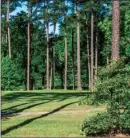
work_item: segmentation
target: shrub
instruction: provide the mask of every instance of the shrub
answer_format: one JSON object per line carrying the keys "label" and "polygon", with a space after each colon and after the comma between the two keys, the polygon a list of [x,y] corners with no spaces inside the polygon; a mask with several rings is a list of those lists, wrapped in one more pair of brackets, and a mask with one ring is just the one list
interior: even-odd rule
{"label": "shrub", "polygon": [[117,95],[119,96],[121,100],[120,102],[123,104],[123,101],[125,104],[127,100],[128,102],[130,98],[130,65],[128,63],[127,59],[123,58],[119,60],[119,61],[111,63],[112,64],[105,66],[107,67],[103,67],[98,70],[98,75],[95,80],[95,92],[92,94],[88,96],[86,96],[86,102],[84,97],[82,100],[81,98],[80,103],[85,104],[94,104],[105,103],[111,101],[112,97],[115,97]]}
{"label": "shrub", "polygon": [[3,57],[2,60],[2,90],[14,90],[25,89],[24,86],[24,74],[23,70],[21,70],[19,66],[14,62],[16,61],[14,61],[8,57]]}
{"label": "shrub", "polygon": [[121,120],[120,123],[121,129],[123,133],[130,133],[130,102],[127,102],[129,103],[125,106],[124,111],[121,116]]}
{"label": "shrub", "polygon": [[[86,135],[97,135],[101,133],[103,134],[107,133],[105,134],[111,133],[112,130],[114,132],[112,133],[117,133],[122,132],[120,133],[126,132],[130,132],[130,106],[129,99],[130,101],[130,65],[128,64],[128,60],[124,58],[123,58],[118,61],[112,63],[106,67],[102,68],[99,73],[96,80],[95,87],[95,93],[88,97],[87,103],[91,103],[90,102],[95,104],[99,103],[103,103],[107,102],[107,115],[105,114],[101,114],[88,120],[83,123],[82,131],[84,131]],[[124,113],[121,113],[123,108],[125,108],[126,106],[126,109]]]}
{"label": "shrub", "polygon": [[99,113],[101,114],[97,114],[97,115],[87,119],[84,121],[81,127],[81,131],[85,134],[83,135],[90,136],[105,135],[109,133],[112,127],[112,125],[110,121],[110,115],[107,113]]}

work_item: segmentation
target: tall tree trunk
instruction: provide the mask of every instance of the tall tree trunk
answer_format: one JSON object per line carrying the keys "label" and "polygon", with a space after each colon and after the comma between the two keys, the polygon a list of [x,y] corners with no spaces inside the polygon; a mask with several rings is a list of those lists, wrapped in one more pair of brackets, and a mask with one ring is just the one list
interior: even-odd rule
{"label": "tall tree trunk", "polygon": [[115,61],[119,59],[119,32],[120,28],[119,30],[120,26],[120,9],[118,8],[120,8],[119,4],[119,0],[113,0],[113,4],[112,19],[112,60]]}
{"label": "tall tree trunk", "polygon": [[[53,45],[53,78],[52,83],[53,81],[52,88],[55,89],[55,42]],[[56,22],[54,25],[54,42],[55,40],[55,36],[56,26]]]}
{"label": "tall tree trunk", "polygon": [[[74,26],[72,23],[72,35],[71,33],[72,37],[72,83],[73,91],[75,88],[75,75],[74,62],[74,53],[75,55],[74,46]],[[74,16],[75,12],[75,1],[72,1],[72,6],[73,4],[72,9],[72,13]]]}
{"label": "tall tree trunk", "polygon": [[87,51],[88,57],[87,55],[88,61],[88,77],[89,89],[90,91],[90,89],[91,85],[90,87],[91,81],[91,75],[90,62],[90,54],[89,41],[88,32],[88,28],[87,30]]}
{"label": "tall tree trunk", "polygon": [[30,90],[30,18],[31,10],[30,1],[28,1],[28,30],[27,28],[28,39],[27,52],[27,90]]}
{"label": "tall tree trunk", "polygon": [[97,70],[98,58],[98,30],[96,33],[96,37],[95,50],[95,76],[97,76]]}
{"label": "tall tree trunk", "polygon": [[47,42],[46,55],[47,62],[46,63],[46,89],[49,89],[49,25],[48,20],[46,25],[47,29]]}
{"label": "tall tree trunk", "polygon": [[[49,69],[50,68],[49,61],[49,47],[50,49],[49,44],[49,19],[48,15],[45,15],[44,20],[45,20],[46,28],[46,35],[47,39],[46,42],[47,40],[46,45],[46,89],[49,89],[49,72],[50,74]],[[48,14],[49,10],[48,12],[49,1],[47,0],[46,1],[46,6],[45,4],[46,10],[45,9],[46,12],[44,13]]]}
{"label": "tall tree trunk", "polygon": [[50,70],[50,90],[52,87],[52,82],[53,70],[53,63],[51,63]]}
{"label": "tall tree trunk", "polygon": [[75,80],[74,67],[74,29],[72,25],[72,79],[73,91],[75,88]]}
{"label": "tall tree trunk", "polygon": [[[80,24],[78,20],[77,25],[77,89],[80,90],[82,89],[81,84],[81,73],[80,60]],[[77,11],[77,18],[79,18],[78,9]]]}
{"label": "tall tree trunk", "polygon": [[91,13],[91,64],[90,62],[91,68],[91,81],[90,86],[91,84],[90,88],[92,92],[93,91],[94,79],[94,69],[93,71],[94,67],[94,53],[93,55],[94,50],[92,49],[94,49],[93,42],[94,38],[93,40],[94,36],[93,33],[94,35],[94,16],[92,11]]}
{"label": "tall tree trunk", "polygon": [[65,57],[65,64],[64,77],[64,89],[67,89],[67,63],[68,65],[67,60],[68,60],[67,57],[68,56],[67,49],[67,40],[66,31],[65,34],[65,39],[64,37],[65,45],[64,53]]}
{"label": "tall tree trunk", "polygon": [[8,46],[9,58],[11,58],[11,43],[10,36],[10,32],[9,19],[10,6],[10,2],[9,1],[11,0],[7,0],[7,20],[6,18],[7,22],[7,38]]}

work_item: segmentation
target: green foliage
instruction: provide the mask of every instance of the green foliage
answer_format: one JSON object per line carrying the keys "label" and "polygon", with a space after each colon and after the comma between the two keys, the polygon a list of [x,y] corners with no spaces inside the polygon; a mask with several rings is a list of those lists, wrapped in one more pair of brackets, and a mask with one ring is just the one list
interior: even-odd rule
{"label": "green foliage", "polygon": [[124,108],[124,111],[121,115],[121,121],[120,122],[122,131],[126,133],[130,133],[130,102],[128,102]]}
{"label": "green foliage", "polygon": [[100,21],[98,25],[101,30],[103,31],[104,35],[104,44],[105,46],[103,48],[102,52],[101,52],[104,57],[107,58],[105,57],[110,56],[111,48],[111,43],[112,31],[111,33],[112,27],[112,22],[110,18],[108,17],[107,17],[102,21]]}
{"label": "green foliage", "polygon": [[119,95],[120,99],[122,99],[120,103],[121,104],[122,104],[129,100],[130,96],[130,89],[129,85],[130,77],[130,67],[127,63],[126,65],[127,61],[128,63],[127,59],[123,58],[116,62],[113,62],[105,67],[99,68],[98,75],[96,79],[95,80],[95,93],[90,95],[87,100],[88,102],[86,103],[90,104],[95,103],[93,104],[99,103],[103,103],[111,101],[112,97],[115,96]]}
{"label": "green foliage", "polygon": [[15,62],[15,61],[12,60],[8,57],[3,57],[2,60],[2,79],[1,77],[2,81],[2,90],[16,90],[25,89],[24,84],[25,79],[24,81],[24,75],[25,75],[23,71],[21,69]]}
{"label": "green foliage", "polygon": [[[87,103],[95,104],[98,103],[105,103],[107,100],[107,115],[108,113],[110,117],[109,121],[107,116],[102,116],[105,118],[103,119],[101,114],[101,116],[97,116],[93,118],[89,121],[87,119],[86,125],[83,130],[86,134],[87,135],[91,135],[100,134],[101,132],[106,134],[111,133],[110,130],[114,132],[112,133],[117,133],[118,131],[123,133],[125,131],[127,133],[130,127],[130,126],[128,117],[130,112],[129,106],[130,92],[130,67],[126,58],[121,58],[119,61],[115,62],[113,62],[109,65],[103,68],[101,68],[95,81],[95,90],[96,92],[88,97]],[[122,109],[126,106],[126,109],[124,113],[121,113]],[[105,121],[106,124],[104,124],[104,119]],[[104,126],[108,127],[106,128],[106,130]],[[98,126],[94,125],[97,124]],[[109,123],[107,123],[110,122],[110,126]],[[128,119],[128,123],[127,121]]]}
{"label": "green foliage", "polygon": [[101,135],[99,136],[103,135],[101,136],[108,134],[110,131],[112,127],[112,125],[110,121],[110,115],[107,113],[99,113],[101,114],[97,114],[96,116],[93,116],[90,118],[85,119],[81,127],[81,131],[82,131],[84,135],[89,136],[94,136]]}
{"label": "green foliage", "polygon": [[[98,114],[95,116],[93,116],[90,118],[85,119],[82,125],[81,126],[81,130],[83,135],[90,136],[103,136],[116,133],[119,132],[117,133],[121,132],[119,133],[129,134],[130,132],[130,102],[128,102],[124,108],[123,110],[122,108],[122,113],[118,113],[119,120],[118,121],[119,122],[116,122],[117,120],[117,117],[112,116],[115,114],[108,112],[110,113],[107,112]],[[118,127],[117,124],[117,123],[118,123]]]}
{"label": "green foliage", "polygon": [[[47,1],[35,0],[31,0],[30,34],[31,38],[31,51],[30,55],[31,59],[31,66],[30,72],[31,78],[30,82],[31,88],[40,89],[45,88],[46,80],[46,21],[48,21],[50,26],[49,37],[49,55],[50,67],[53,62],[53,48],[55,45],[55,84],[57,88],[62,88],[64,84],[64,36],[66,31],[68,59],[67,84],[68,88],[72,88],[73,83],[72,76],[73,78],[72,69],[73,66],[72,61],[74,56],[74,65],[75,89],[77,86],[77,21],[81,22],[80,23],[80,47],[81,56],[80,54],[81,68],[81,78],[83,90],[84,89],[88,88],[88,70],[87,63],[88,61],[87,44],[90,45],[91,41],[91,30],[91,11],[93,8],[94,18],[94,46],[98,45],[98,65],[105,65],[106,59],[110,59],[111,55],[112,20],[112,16],[111,12],[112,8],[112,3],[103,4],[97,1],[91,0],[82,2],[78,4],[79,8],[79,20],[77,20],[76,1],[68,0],[48,1],[47,5]],[[24,9],[16,14],[10,13],[20,6],[27,5],[27,0],[19,0],[17,1],[10,1],[10,8],[9,25],[6,21],[7,8],[6,1],[2,4],[2,39],[1,44],[2,54],[1,52],[2,58],[8,56],[8,48],[7,25],[11,26],[10,27],[11,45],[11,59],[16,62],[14,63],[21,68],[21,72],[25,73],[27,66],[27,28],[28,20],[27,13]],[[120,7],[121,5],[121,14],[120,45],[120,55],[130,57],[130,45],[129,47],[130,39],[130,2],[121,2]],[[104,82],[98,78],[98,81],[102,83],[102,85],[97,86],[99,91],[102,91],[103,87],[108,83],[112,83],[116,82],[116,79],[106,80],[108,79],[104,78]],[[107,99],[110,97],[106,90],[103,90],[107,92],[103,92],[101,96]],[[54,27],[56,24],[56,32],[54,37]],[[89,103],[94,104],[90,98]],[[96,96],[88,96],[93,99]],[[96,43],[95,38],[97,33],[97,41]],[[26,75],[24,75],[24,80],[26,80]],[[88,36],[88,42],[86,40]],[[75,48],[72,50],[72,46]],[[57,33],[58,28],[59,32]],[[104,102],[105,100],[101,101]]]}
{"label": "green foliage", "polygon": [[126,56],[130,57],[130,44],[126,49]]}

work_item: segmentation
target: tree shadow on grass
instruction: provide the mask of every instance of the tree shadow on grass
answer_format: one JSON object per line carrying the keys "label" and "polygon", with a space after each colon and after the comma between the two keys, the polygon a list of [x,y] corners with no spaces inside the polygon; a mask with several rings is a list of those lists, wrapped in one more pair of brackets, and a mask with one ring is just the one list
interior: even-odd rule
{"label": "tree shadow on grass", "polygon": [[62,101],[62,100],[74,98],[79,97],[85,96],[85,95],[90,93],[78,92],[64,92],[60,93],[56,92],[58,93],[54,92],[11,92],[2,96],[2,102],[13,102],[17,100],[17,101],[20,100],[26,100],[32,102],[32,101],[47,100],[54,100],[54,99],[58,101]]}
{"label": "tree shadow on grass", "polygon": [[15,108],[20,106],[28,104],[29,103],[20,103],[22,104],[18,104],[5,109],[2,109],[2,112],[7,112],[7,111]]}
{"label": "tree shadow on grass", "polygon": [[[3,111],[2,109],[1,113],[1,117],[3,118],[4,117],[10,117],[14,116],[23,111],[30,108],[41,105],[42,104],[48,103],[49,101],[45,102],[42,102],[34,104],[24,107],[20,109],[13,108],[13,109],[8,108],[8,109]],[[22,105],[22,104],[21,103],[21,105]]]}
{"label": "tree shadow on grass", "polygon": [[[37,92],[11,92],[2,96],[3,101],[7,103],[9,102],[9,103],[17,101],[23,102],[25,100],[29,102],[27,103],[23,103],[18,105],[15,105],[5,109],[2,109],[1,114],[2,117],[10,117],[16,115],[21,112],[27,109],[29,109],[42,104],[48,103],[54,101],[55,101],[59,102],[64,100],[73,98],[74,99],[78,97],[82,97],[86,95],[86,93],[78,92],[73,93],[71,92],[56,93],[52,92],[39,92],[41,93]],[[19,106],[24,106],[22,105],[27,105],[28,106],[22,108]],[[36,101],[43,101],[41,102],[37,103],[34,102],[38,102]],[[32,103],[34,103],[36,104],[31,104]],[[28,104],[30,105],[28,105],[26,104]],[[17,108],[18,106],[18,110]]]}
{"label": "tree shadow on grass", "polygon": [[72,102],[61,106],[45,114],[41,115],[37,117],[31,118],[27,120],[26,120],[23,122],[16,125],[10,127],[5,130],[2,131],[1,134],[4,135],[14,130],[24,126],[30,123],[35,120],[42,118],[55,113],[66,107],[70,105],[78,102],[77,100],[76,102]]}

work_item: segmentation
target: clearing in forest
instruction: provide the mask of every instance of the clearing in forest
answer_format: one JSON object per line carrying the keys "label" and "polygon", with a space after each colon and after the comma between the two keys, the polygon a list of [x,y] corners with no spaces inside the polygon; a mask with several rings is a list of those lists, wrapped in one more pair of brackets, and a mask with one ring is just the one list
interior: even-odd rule
{"label": "clearing in forest", "polygon": [[84,119],[97,113],[105,110],[105,106],[95,107],[85,105],[79,106],[78,103],[79,99],[86,95],[88,93],[84,91],[67,91],[59,90],[51,91],[47,91],[43,90],[45,91],[33,91],[15,92],[17,91],[9,92],[2,92],[2,134],[3,136],[14,137],[44,137],[52,136],[59,137],[74,137],[81,136],[80,133],[80,126]]}

